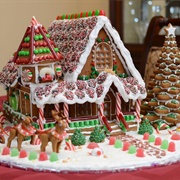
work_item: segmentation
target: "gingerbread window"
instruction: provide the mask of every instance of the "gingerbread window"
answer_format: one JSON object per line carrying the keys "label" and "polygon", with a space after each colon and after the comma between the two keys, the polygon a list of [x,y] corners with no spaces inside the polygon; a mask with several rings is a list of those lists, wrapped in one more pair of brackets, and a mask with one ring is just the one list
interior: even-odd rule
{"label": "gingerbread window", "polygon": [[112,69],[113,65],[112,60],[112,51],[110,45],[105,42],[102,42],[98,44],[95,48],[94,54],[95,60],[94,58],[95,62],[95,65],[97,70]]}

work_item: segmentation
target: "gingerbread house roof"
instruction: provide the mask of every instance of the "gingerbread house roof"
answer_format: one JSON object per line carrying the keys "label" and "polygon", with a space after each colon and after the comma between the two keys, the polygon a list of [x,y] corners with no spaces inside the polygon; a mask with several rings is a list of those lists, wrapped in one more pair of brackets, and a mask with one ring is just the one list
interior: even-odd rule
{"label": "gingerbread house roof", "polygon": [[126,102],[130,99],[136,100],[137,98],[142,99],[146,97],[146,91],[144,87],[140,84],[139,83],[137,79],[133,77],[121,78],[116,75],[109,73],[105,72],[101,72],[97,78],[95,79],[90,79],[86,81],[80,80],[75,81],[77,82],[71,82],[63,81],[59,83],[51,84],[45,86],[43,85],[38,85],[38,86],[31,84],[30,87],[31,87],[32,101],[35,104],[39,107],[43,106],[45,104],[53,104],[61,102],[65,102],[69,104],[79,103],[81,104],[87,102],[95,103],[100,104],[103,102],[106,95],[112,83],[116,86],[122,97]]}
{"label": "gingerbread house roof", "polygon": [[48,32],[58,48],[61,54],[62,53],[65,58],[61,61],[65,80],[75,82],[77,78],[85,64],[95,42],[101,29],[104,28],[104,29],[109,37],[115,44],[117,50],[117,54],[120,58],[125,69],[128,75],[134,77],[144,86],[144,82],[140,74],[137,70],[134,65],[129,51],[125,47],[118,33],[112,26],[109,20],[101,10],[98,14],[92,12],[89,17],[89,13],[68,15],[60,17],[53,21],[48,30]]}
{"label": "gingerbread house roof", "polygon": [[36,17],[33,17],[30,24],[27,28],[23,38],[21,42],[17,51],[18,52],[15,52],[13,60],[14,63],[23,65],[24,64],[34,64],[42,62],[46,60],[53,61],[57,60],[58,62],[62,57],[63,56],[59,53],[58,48],[55,47],[53,41],[52,41],[48,38],[50,37],[45,28],[40,24],[38,22],[35,18]]}

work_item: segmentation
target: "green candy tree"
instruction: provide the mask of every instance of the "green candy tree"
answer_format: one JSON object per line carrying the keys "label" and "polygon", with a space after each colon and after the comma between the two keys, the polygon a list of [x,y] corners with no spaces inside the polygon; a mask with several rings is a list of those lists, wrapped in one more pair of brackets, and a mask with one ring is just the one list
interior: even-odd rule
{"label": "green candy tree", "polygon": [[74,133],[71,138],[71,141],[74,146],[78,146],[83,145],[87,142],[86,141],[85,135],[82,134],[80,129],[76,129]]}
{"label": "green candy tree", "polygon": [[142,134],[142,135],[147,132],[150,134],[154,133],[153,132],[153,128],[152,125],[151,125],[149,120],[148,119],[144,119],[140,125],[139,129],[138,134]]}
{"label": "green candy tree", "polygon": [[95,126],[94,130],[95,131],[91,132],[89,140],[92,142],[94,142],[98,143],[103,142],[105,138],[105,134],[103,128],[102,130],[99,126]]}

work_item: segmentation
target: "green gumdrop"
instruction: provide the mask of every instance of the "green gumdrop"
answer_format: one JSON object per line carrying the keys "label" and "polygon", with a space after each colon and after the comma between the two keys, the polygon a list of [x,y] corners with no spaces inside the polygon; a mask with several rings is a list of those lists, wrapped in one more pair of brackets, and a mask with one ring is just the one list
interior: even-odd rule
{"label": "green gumdrop", "polygon": [[155,136],[153,134],[149,136],[148,142],[155,142]]}
{"label": "green gumdrop", "polygon": [[52,153],[51,153],[50,157],[49,161],[50,159],[50,162],[53,162],[58,161],[58,154],[54,152]]}
{"label": "green gumdrop", "polygon": [[132,145],[129,147],[128,153],[131,154],[137,153],[136,152],[136,147]]}
{"label": "green gumdrop", "polygon": [[122,141],[118,139],[115,141],[114,147],[117,148],[122,148]]}
{"label": "green gumdrop", "polygon": [[169,145],[168,140],[163,140],[161,145],[161,149],[165,149],[164,150],[168,149],[168,143]]}
{"label": "green gumdrop", "polygon": [[19,152],[17,148],[13,148],[11,151],[11,157],[14,157],[19,155]]}
{"label": "green gumdrop", "polygon": [[37,153],[35,152],[30,152],[28,159],[30,160],[34,160],[37,159]]}

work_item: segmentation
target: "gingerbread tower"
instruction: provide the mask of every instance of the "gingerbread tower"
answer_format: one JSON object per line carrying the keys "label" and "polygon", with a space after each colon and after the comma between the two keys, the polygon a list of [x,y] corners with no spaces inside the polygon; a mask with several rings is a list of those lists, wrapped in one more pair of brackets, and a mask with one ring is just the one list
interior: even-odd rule
{"label": "gingerbread tower", "polygon": [[151,80],[148,84],[148,94],[141,108],[145,116],[144,117],[145,119],[149,119],[156,128],[157,132],[161,129],[168,128],[170,133],[171,133],[170,127],[175,125],[180,122],[180,65],[180,53],[177,46],[176,38],[174,33],[176,29],[169,23],[165,30],[166,34],[164,43],[156,65],[157,69],[153,72],[154,74]]}

